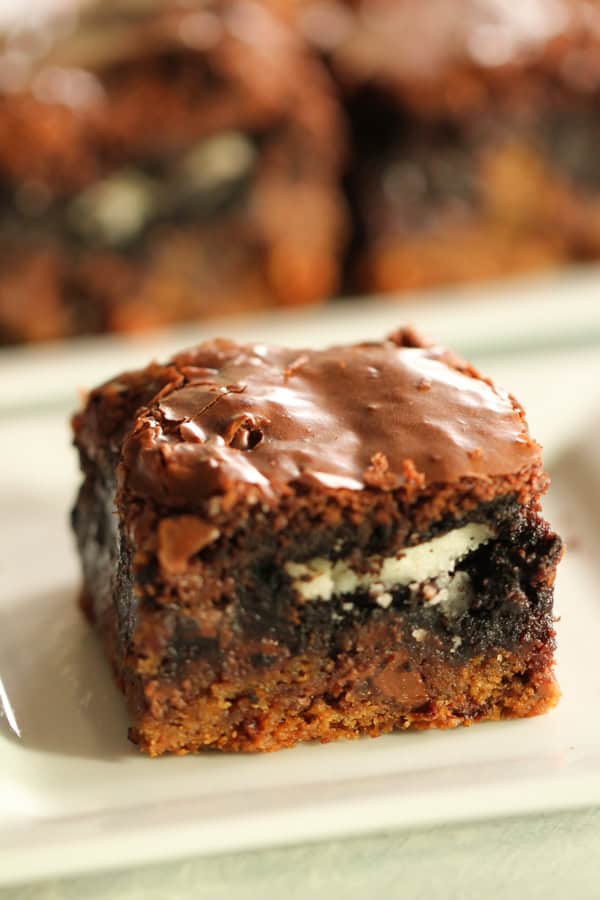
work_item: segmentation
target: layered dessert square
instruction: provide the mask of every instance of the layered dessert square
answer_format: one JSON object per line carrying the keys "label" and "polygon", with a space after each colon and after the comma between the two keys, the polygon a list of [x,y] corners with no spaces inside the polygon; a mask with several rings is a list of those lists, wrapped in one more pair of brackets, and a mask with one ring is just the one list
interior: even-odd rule
{"label": "layered dessert square", "polygon": [[0,12],[0,25],[9,17],[0,46],[0,344],[106,331],[133,331],[178,321],[322,300],[336,292],[347,225],[339,175],[344,149],[343,125],[327,73],[272,11],[267,1],[219,0],[90,3],[49,1],[36,13],[15,7]]}
{"label": "layered dessert square", "polygon": [[355,217],[355,235],[350,270],[355,290],[399,291],[457,282],[498,278],[599,257],[600,182],[596,160],[600,82],[600,7],[582,0],[524,3],[495,0],[357,0],[345,2],[305,1],[300,7],[303,30],[329,59],[345,100],[353,137],[353,164],[347,184]]}
{"label": "layered dessert square", "polygon": [[85,579],[81,605],[99,632],[129,707],[131,739],[148,755],[214,749],[240,751],[274,750],[312,739],[325,741],[408,728],[445,728],[485,720],[537,715],[552,707],[559,696],[554,677],[553,583],[562,545],[540,513],[540,499],[548,484],[538,444],[530,437],[520,404],[455,355],[421,340],[410,330],[401,330],[385,341],[306,351],[214,340],[140,371],[125,373],[94,390],[72,424],[84,478],[72,516]]}

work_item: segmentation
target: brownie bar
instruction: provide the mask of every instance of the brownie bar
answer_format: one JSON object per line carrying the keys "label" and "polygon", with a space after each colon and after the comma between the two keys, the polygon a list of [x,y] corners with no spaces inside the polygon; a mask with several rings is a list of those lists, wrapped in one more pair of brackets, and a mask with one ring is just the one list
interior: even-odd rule
{"label": "brownie bar", "polygon": [[318,60],[310,59],[293,33],[271,14],[268,2],[253,3],[242,0],[204,0],[193,4],[162,0],[139,4],[79,4],[77,22],[72,8],[31,32],[23,28],[9,32],[0,60],[0,343],[43,339],[90,332],[134,330],[185,319],[322,300],[336,291],[347,224],[339,177],[344,151],[343,126],[329,80]]}
{"label": "brownie bar", "polygon": [[273,750],[311,739],[328,740],[407,728],[441,727],[546,712],[559,698],[553,674],[553,583],[562,545],[540,514],[540,498],[547,486],[538,445],[530,438],[521,406],[460,359],[404,330],[382,342],[306,352],[215,340],[175,356],[170,362],[120,376],[93,391],[73,424],[84,478],[72,517],[85,577],[81,605],[99,630],[130,711],[130,738],[149,755],[213,748],[225,750]]}
{"label": "brownie bar", "polygon": [[353,127],[354,161],[348,184],[357,227],[350,264],[354,290],[394,291],[489,278],[599,258],[600,185],[596,157],[600,79],[599,8],[582,0],[529,4],[450,0],[357,0],[353,3],[305,3],[304,32],[325,52],[347,97],[348,115]]}

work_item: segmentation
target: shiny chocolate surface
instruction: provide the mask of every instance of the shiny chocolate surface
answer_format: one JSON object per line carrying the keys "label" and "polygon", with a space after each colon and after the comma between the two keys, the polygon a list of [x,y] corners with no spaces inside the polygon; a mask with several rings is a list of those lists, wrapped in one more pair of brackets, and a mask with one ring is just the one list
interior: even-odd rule
{"label": "shiny chocolate surface", "polygon": [[318,484],[328,489],[361,490],[369,486],[391,491],[410,480],[423,485],[510,474],[539,461],[539,447],[529,436],[521,410],[511,397],[480,378],[475,371],[437,347],[400,346],[393,340],[311,352],[213,340],[173,359],[173,379],[137,418],[136,426],[123,447],[129,488],[167,504],[199,500],[242,486],[253,486],[266,496],[276,495],[293,483]]}

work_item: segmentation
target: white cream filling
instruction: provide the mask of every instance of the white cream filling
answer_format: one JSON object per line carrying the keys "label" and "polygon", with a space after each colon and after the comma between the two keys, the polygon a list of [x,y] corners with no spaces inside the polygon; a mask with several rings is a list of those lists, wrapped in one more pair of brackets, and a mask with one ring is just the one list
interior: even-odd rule
{"label": "white cream filling", "polygon": [[456,615],[465,608],[470,596],[470,581],[466,573],[454,571],[457,564],[467,555],[488,541],[495,534],[486,524],[471,523],[427,542],[401,550],[393,557],[372,556],[368,559],[366,569],[359,571],[353,569],[347,560],[330,561],[324,558],[314,558],[304,563],[286,562],[285,570],[292,580],[292,586],[303,601],[329,601],[336,597],[363,589],[368,590],[376,603],[385,608],[392,603],[391,590],[403,586],[417,587],[421,582],[436,581],[430,588],[431,596],[425,598],[432,604],[439,603]]}

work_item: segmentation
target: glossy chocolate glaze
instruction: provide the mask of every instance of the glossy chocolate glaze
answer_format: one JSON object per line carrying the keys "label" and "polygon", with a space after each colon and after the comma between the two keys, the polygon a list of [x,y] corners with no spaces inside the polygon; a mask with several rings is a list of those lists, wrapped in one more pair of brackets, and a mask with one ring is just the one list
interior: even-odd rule
{"label": "glossy chocolate glaze", "polygon": [[255,487],[263,497],[276,496],[293,484],[317,485],[327,489],[360,490],[368,486],[390,491],[412,482],[419,486],[515,473],[540,461],[540,448],[529,436],[522,411],[512,398],[482,379],[475,371],[437,347],[400,346],[393,340],[318,351],[305,351],[212,341],[173,359],[173,379],[141,414],[123,449],[127,488],[165,505],[179,506],[200,501],[211,495]]}

